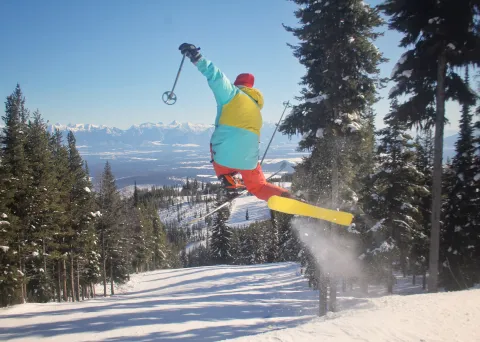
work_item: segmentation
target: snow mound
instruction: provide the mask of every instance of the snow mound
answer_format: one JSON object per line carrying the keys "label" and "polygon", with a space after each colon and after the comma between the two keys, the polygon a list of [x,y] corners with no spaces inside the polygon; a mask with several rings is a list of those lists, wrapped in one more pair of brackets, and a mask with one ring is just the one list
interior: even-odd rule
{"label": "snow mound", "polygon": [[480,315],[480,290],[476,290],[448,293],[426,294],[403,296],[398,295],[373,299],[369,300],[370,308],[360,311],[354,309],[336,313],[330,313],[325,317],[315,319],[310,322],[294,328],[279,330],[258,335],[254,339],[244,337],[232,340],[236,341],[276,342],[327,341],[432,341],[478,341],[480,334],[480,326],[478,322]]}

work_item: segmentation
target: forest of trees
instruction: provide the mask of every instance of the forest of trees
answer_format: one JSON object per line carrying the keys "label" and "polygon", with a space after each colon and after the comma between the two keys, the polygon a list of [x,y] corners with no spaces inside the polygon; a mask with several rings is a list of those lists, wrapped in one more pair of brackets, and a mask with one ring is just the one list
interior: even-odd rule
{"label": "forest of trees", "polygon": [[[301,81],[302,90],[299,102],[280,127],[281,132],[291,135],[299,133],[303,135],[298,149],[312,153],[296,168],[292,189],[302,191],[308,200],[327,206],[351,211],[358,214],[356,225],[343,234],[357,235],[363,248],[357,252],[364,264],[365,283],[375,279],[384,281],[391,292],[393,266],[403,271],[428,276],[428,291],[435,293],[440,285],[448,290],[464,289],[479,281],[480,243],[480,219],[478,209],[480,194],[479,143],[478,135],[479,121],[474,119],[478,95],[473,89],[468,69],[479,66],[480,58],[479,3],[475,1],[415,1],[387,0],[375,8],[360,0],[316,1],[312,0],[291,0],[299,6],[295,12],[299,27],[284,27],[300,41],[292,47],[294,55],[307,70]],[[406,50],[395,66],[389,79],[380,78],[380,65],[387,60],[374,44],[384,26],[403,35],[398,45]],[[443,133],[446,120],[445,101],[454,101],[461,105],[460,135],[453,160],[443,163]],[[328,286],[331,294],[335,298],[337,280],[343,275],[328,272],[311,257],[311,273],[325,294]],[[389,113],[375,113],[372,106],[379,100],[377,90],[386,86],[385,80],[393,83],[389,93],[391,104]],[[378,130],[372,125],[377,114],[384,116],[384,128]],[[316,234],[332,234],[328,229]]]}
{"label": "forest of trees", "polygon": [[[233,229],[226,224],[230,214],[227,206],[196,226],[185,228],[181,223],[195,205],[195,217],[203,215],[224,200],[217,185],[189,179],[181,190],[165,187],[134,191],[130,198],[121,198],[110,166],[107,162],[101,179],[92,184],[87,165],[76,150],[74,133],[69,133],[64,142],[60,132],[48,132],[39,112],[29,113],[19,86],[7,97],[0,152],[0,297],[2,306],[28,301],[77,300],[94,296],[94,284],[103,283],[105,296],[108,285],[125,282],[131,273],[162,268],[189,267],[218,264],[252,264],[287,261],[300,262],[310,285],[320,291],[320,315],[336,310],[336,293],[341,283],[343,290],[356,283],[367,293],[369,284],[383,284],[391,294],[394,287],[394,272],[421,277],[422,287],[429,291],[466,289],[480,282],[480,126],[477,89],[471,75],[480,62],[479,4],[473,0],[400,1],[388,0],[374,8],[361,0],[291,0],[299,6],[295,13],[300,25],[284,28],[299,40],[291,47],[294,55],[306,69],[298,102],[279,127],[279,132],[288,135],[302,134],[298,150],[311,152],[284,180],[292,181],[292,191],[320,206],[348,211],[356,215],[355,222],[347,228],[313,219],[299,219],[273,211],[270,219]],[[402,34],[400,45],[405,51],[388,78],[380,78],[380,67],[387,60],[374,44],[385,26]],[[445,101],[457,102],[461,108],[460,130],[454,158],[443,161],[443,130],[448,118],[445,108]],[[375,113],[374,106],[378,101],[378,90],[387,86],[387,80],[393,84],[389,93],[390,107],[387,113]],[[308,241],[331,241],[315,249],[299,233],[310,226]],[[343,261],[355,266],[355,273],[338,263],[339,252]],[[159,213],[162,209],[174,217],[162,222]],[[385,118],[380,130],[374,124],[377,114]],[[175,199],[180,195],[190,206],[186,209]],[[202,240],[207,242],[186,250],[187,244]]]}
{"label": "forest of trees", "polygon": [[[479,4],[473,0],[460,2],[448,0],[420,2],[386,1],[375,8],[360,0],[321,1],[313,0],[291,0],[299,6],[295,14],[299,21],[299,27],[284,27],[300,41],[297,45],[291,45],[295,55],[306,70],[298,103],[280,126],[280,132],[288,135],[303,134],[298,151],[309,151],[310,155],[294,169],[292,189],[310,202],[356,213],[355,223],[348,229],[317,221],[317,228],[309,238],[318,241],[336,241],[332,246],[324,246],[320,254],[299,239],[299,224],[281,215],[275,215],[287,228],[282,230],[276,222],[256,222],[242,229],[229,232],[229,263],[246,264],[288,260],[301,262],[311,285],[320,290],[320,315],[335,309],[337,285],[358,282],[364,291],[368,291],[368,284],[384,283],[389,292],[393,293],[394,271],[412,275],[414,283],[419,275],[424,289],[434,293],[441,287],[447,290],[467,289],[480,281],[480,157],[479,120],[478,98],[469,71],[478,66],[480,59],[479,22]],[[388,79],[381,78],[379,68],[386,59],[374,44],[383,25],[404,35],[399,45],[406,49]],[[454,157],[450,160],[443,160],[443,128],[448,119],[445,110],[445,101],[455,101],[461,106],[459,134]],[[360,270],[354,274],[335,270],[335,255],[346,250]],[[393,84],[389,92],[390,108],[389,113],[375,113],[373,107],[378,101],[378,89],[386,87],[388,80]],[[193,266],[211,253],[204,246],[184,257],[184,265]],[[376,130],[373,119],[379,114],[384,117],[384,127]],[[309,219],[300,224],[305,226],[315,221]],[[382,13],[390,20],[386,23],[382,18]]]}
{"label": "forest of trees", "polygon": [[26,107],[21,88],[17,86],[13,93],[7,97],[5,104],[4,126],[0,135],[0,306],[26,302],[69,301],[78,301],[95,295],[94,284],[103,283],[103,295],[107,296],[107,284],[111,284],[108,292],[114,294],[114,283],[124,283],[132,272],[181,266],[176,246],[168,242],[165,227],[159,218],[156,206],[147,201],[139,201],[137,195],[127,199],[122,199],[116,187],[111,167],[107,161],[101,177],[94,186],[91,181],[87,164],[80,156],[73,133],[69,131],[66,142],[59,131],[49,132],[38,110],[31,114]]}

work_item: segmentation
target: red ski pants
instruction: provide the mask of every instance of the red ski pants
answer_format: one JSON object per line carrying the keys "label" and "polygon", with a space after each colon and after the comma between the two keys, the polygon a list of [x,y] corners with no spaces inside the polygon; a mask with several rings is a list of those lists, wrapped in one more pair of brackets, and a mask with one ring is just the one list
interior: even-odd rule
{"label": "red ski pants", "polygon": [[235,172],[239,172],[248,191],[258,198],[267,201],[270,197],[275,195],[279,196],[283,193],[288,191],[287,190],[267,182],[265,177],[262,171],[260,162],[255,169],[251,170],[238,170],[226,167],[216,163],[217,162],[213,161],[213,166],[217,177]]}

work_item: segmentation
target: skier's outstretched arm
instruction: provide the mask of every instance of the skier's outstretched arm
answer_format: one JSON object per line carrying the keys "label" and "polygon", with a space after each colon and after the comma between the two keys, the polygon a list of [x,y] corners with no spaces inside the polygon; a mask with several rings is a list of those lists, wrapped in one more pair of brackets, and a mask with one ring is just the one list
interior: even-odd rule
{"label": "skier's outstretched arm", "polygon": [[223,72],[210,61],[203,57],[202,56],[196,64],[197,68],[207,79],[209,85],[213,92],[217,102],[220,105],[224,105],[230,101],[236,94],[236,90],[230,81]]}
{"label": "skier's outstretched arm", "polygon": [[210,61],[205,58],[199,53],[197,48],[193,44],[184,43],[178,49],[189,58],[196,65],[198,70],[206,77],[209,85],[214,94],[217,104],[224,105],[230,101],[235,96],[237,92],[236,88],[230,81],[223,72]]}

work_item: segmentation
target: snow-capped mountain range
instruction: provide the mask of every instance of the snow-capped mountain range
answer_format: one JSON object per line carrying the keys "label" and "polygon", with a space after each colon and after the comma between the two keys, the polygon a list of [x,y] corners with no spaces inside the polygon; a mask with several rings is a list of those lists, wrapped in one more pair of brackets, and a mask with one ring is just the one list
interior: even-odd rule
{"label": "snow-capped mountain range", "polygon": [[[133,125],[127,129],[122,129],[103,125],[85,124],[70,124],[66,125],[60,124],[48,125],[48,131],[53,132],[56,128],[63,132],[65,137],[68,131],[74,132],[79,147],[81,151],[87,149],[90,151],[103,151],[111,149],[148,149],[153,147],[164,146],[197,145],[202,148],[208,149],[210,138],[214,128],[213,124],[208,124],[174,121],[167,124],[161,122],[155,123],[145,123]],[[444,137],[444,158],[451,157],[454,155],[455,143],[458,138],[458,134]],[[261,133],[261,142],[266,146],[276,127],[276,123],[264,122]],[[277,131],[274,141],[274,145],[292,144],[296,145],[300,139],[300,136],[289,137]]]}
{"label": "snow-capped mountain range", "polygon": [[[185,122],[183,123],[174,121],[168,124],[160,122],[158,123],[145,123],[137,125],[133,125],[127,129],[122,129],[102,125],[84,124],[67,124],[69,125],[56,124],[48,126],[48,130],[52,132],[57,129],[63,132],[65,136],[68,131],[73,131],[77,141],[77,146],[83,146],[87,147],[91,150],[96,150],[108,148],[150,148],[154,146],[195,144],[196,145],[208,147],[211,135],[214,129],[213,124],[204,124]],[[271,123],[265,122],[262,129],[261,141],[267,143],[276,128],[275,123]],[[275,139],[275,144],[290,143],[297,143],[299,139],[294,136],[291,141],[287,136],[277,133]]]}

